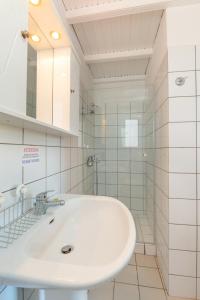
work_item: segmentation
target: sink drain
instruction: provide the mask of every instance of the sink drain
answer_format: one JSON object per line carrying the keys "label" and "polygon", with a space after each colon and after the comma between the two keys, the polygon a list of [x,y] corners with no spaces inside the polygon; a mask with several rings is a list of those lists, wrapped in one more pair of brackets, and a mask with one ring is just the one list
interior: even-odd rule
{"label": "sink drain", "polygon": [[70,245],[66,245],[62,247],[61,252],[64,254],[68,254],[72,252],[74,248],[72,248],[74,247]]}

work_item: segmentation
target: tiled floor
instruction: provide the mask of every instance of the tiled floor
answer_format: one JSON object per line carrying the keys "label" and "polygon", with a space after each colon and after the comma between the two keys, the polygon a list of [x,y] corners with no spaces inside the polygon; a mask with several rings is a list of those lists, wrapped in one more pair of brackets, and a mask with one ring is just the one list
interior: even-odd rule
{"label": "tiled floor", "polygon": [[134,254],[131,260],[129,265],[116,277],[114,281],[105,284],[93,290],[89,290],[89,300],[166,300],[167,298],[165,293],[157,266],[155,258],[152,256],[147,256],[140,254]]}
{"label": "tiled floor", "polygon": [[133,211],[132,210],[132,214],[133,214],[136,227],[137,233],[137,242],[142,243],[148,243],[153,244],[154,242],[153,237],[153,233],[150,225],[149,224],[147,217],[143,212]]}

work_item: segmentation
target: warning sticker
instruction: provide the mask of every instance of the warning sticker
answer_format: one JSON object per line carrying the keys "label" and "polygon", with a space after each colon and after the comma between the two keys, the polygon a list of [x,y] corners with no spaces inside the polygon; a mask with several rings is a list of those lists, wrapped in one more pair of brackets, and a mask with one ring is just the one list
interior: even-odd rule
{"label": "warning sticker", "polygon": [[40,157],[39,148],[35,147],[25,147],[23,153],[22,161],[22,165],[25,165],[34,163],[38,163],[40,161]]}

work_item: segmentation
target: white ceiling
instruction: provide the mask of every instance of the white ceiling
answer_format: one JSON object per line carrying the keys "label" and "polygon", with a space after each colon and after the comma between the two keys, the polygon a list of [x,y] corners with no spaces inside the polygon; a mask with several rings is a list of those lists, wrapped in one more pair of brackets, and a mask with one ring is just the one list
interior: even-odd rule
{"label": "white ceiling", "polygon": [[115,62],[100,63],[92,64],[89,65],[92,74],[95,79],[106,78],[110,78],[124,76],[144,75],[145,73],[148,62],[148,59],[142,59],[140,60],[130,60]]}
{"label": "white ceiling", "polygon": [[85,55],[91,54],[95,54],[119,51],[131,50],[136,49],[151,48],[153,45],[160,21],[162,12],[158,11],[158,12],[145,13],[125,16],[102,20],[78,24],[74,24],[74,29],[77,35]]}
{"label": "white ceiling", "polygon": [[[131,14],[105,19],[89,21],[85,21],[72,25],[80,44],[82,50],[85,57],[97,55],[101,57],[106,54],[112,55],[112,59],[106,59],[106,61],[93,61],[87,62],[94,78],[95,79],[116,77],[140,75],[145,75],[146,70],[149,62],[150,56],[143,53],[147,53],[143,49],[152,50],[161,19],[163,11],[159,10],[152,11],[138,14]],[[62,0],[65,8],[66,14],[69,10],[73,12],[79,9],[86,8],[90,9],[91,7],[104,5],[110,3],[121,3],[125,0]],[[141,50],[142,55],[132,55],[136,49],[139,54]],[[129,50],[131,55],[127,59],[127,53]]]}

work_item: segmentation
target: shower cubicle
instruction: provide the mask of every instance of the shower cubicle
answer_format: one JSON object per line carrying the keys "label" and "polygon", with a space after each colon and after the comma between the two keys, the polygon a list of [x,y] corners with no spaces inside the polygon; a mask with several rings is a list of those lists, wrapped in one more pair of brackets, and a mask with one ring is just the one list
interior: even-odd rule
{"label": "shower cubicle", "polygon": [[96,105],[93,112],[95,119],[95,138],[96,172],[94,190],[96,194],[110,196],[116,198],[125,204],[133,214],[137,230],[137,243],[154,244],[154,214],[153,175],[151,174],[151,162],[148,160],[152,153],[151,148],[153,141],[151,126],[151,122],[145,112],[145,104],[144,97],[134,97],[129,95],[131,91],[114,88],[116,89],[106,89],[95,94],[96,100]]}

